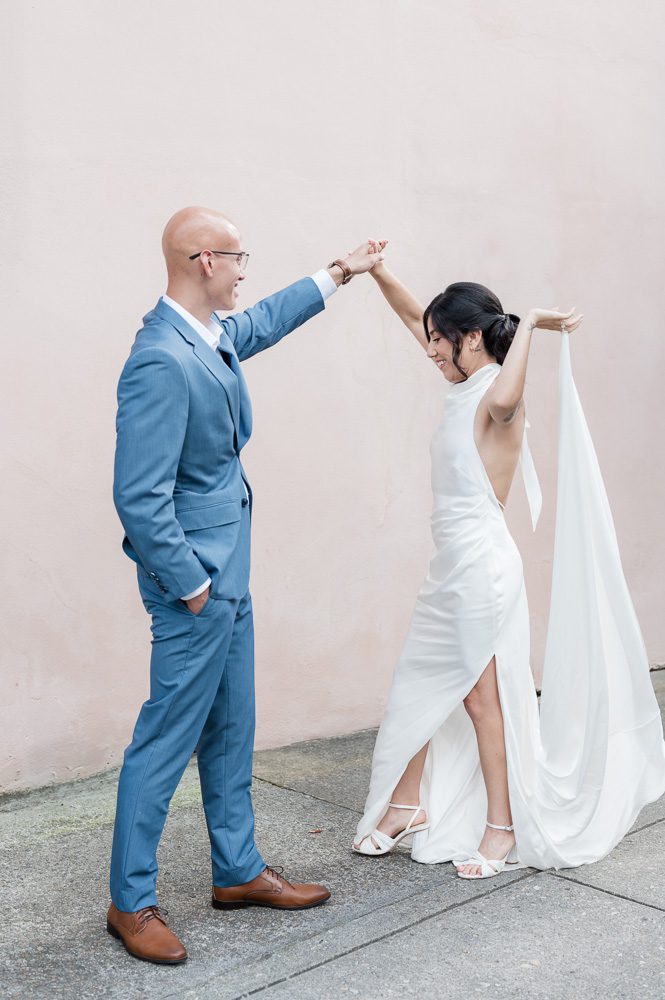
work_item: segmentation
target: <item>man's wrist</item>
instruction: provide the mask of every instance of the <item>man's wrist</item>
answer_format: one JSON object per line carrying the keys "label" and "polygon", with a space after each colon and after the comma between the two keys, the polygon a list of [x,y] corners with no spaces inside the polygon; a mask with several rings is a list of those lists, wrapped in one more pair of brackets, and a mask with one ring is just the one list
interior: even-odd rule
{"label": "man's wrist", "polygon": [[326,272],[338,288],[342,285],[344,274],[338,266],[332,264],[327,267]]}
{"label": "man's wrist", "polygon": [[192,600],[199,596],[203,593],[211,586],[211,581],[208,577],[205,582],[196,589],[185,596],[181,597],[182,602],[186,602]]}
{"label": "man's wrist", "polygon": [[348,284],[353,276],[353,272],[348,262],[341,258],[337,258],[329,264],[328,269],[332,276],[338,285],[343,284]]}

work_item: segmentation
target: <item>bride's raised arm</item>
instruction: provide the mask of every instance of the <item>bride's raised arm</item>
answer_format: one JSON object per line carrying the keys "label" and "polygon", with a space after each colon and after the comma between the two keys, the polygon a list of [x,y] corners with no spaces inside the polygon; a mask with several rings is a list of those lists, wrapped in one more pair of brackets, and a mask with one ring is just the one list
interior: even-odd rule
{"label": "bride's raised arm", "polygon": [[[373,266],[369,273],[376,282],[388,303],[423,348],[427,350],[428,344],[424,331],[423,320],[424,308],[411,292],[403,285],[387,267],[383,261]],[[374,252],[380,252],[388,241],[368,241],[376,246]]]}
{"label": "bride's raised arm", "polygon": [[520,320],[499,374],[487,394],[487,402],[490,415],[496,423],[506,425],[511,423],[518,411],[523,395],[532,332],[535,328],[571,332],[580,325],[582,314],[575,314],[575,307],[569,311],[565,312],[535,308],[529,311],[524,318]]}

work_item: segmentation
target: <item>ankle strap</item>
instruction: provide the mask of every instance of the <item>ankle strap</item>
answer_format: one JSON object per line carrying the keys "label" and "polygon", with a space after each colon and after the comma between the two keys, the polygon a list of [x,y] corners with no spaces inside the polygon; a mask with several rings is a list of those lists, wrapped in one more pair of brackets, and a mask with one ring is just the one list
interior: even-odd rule
{"label": "ankle strap", "polygon": [[413,806],[407,805],[402,805],[389,802],[389,807],[392,808],[411,811],[413,814],[409,820],[405,829],[404,833],[410,831],[418,814],[422,808],[420,805]]}
{"label": "ankle strap", "polygon": [[513,825],[498,825],[487,822],[486,825],[488,827],[497,830],[512,832],[514,829]]}

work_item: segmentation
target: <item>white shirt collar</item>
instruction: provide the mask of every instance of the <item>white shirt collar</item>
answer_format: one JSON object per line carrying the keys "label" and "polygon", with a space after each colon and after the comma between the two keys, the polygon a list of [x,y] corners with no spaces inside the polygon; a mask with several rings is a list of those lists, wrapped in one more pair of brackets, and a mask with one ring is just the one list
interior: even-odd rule
{"label": "white shirt collar", "polygon": [[213,319],[212,314],[207,325],[203,324],[191,314],[181,305],[166,294],[163,294],[162,299],[166,304],[180,315],[199,335],[211,348],[216,351],[219,345],[221,329],[218,323]]}

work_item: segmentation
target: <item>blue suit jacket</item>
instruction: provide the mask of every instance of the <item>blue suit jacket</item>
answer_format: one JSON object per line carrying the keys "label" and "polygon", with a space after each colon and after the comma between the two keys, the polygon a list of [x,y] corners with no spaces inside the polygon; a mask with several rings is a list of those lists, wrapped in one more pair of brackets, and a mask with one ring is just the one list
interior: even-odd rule
{"label": "blue suit jacket", "polygon": [[239,455],[252,430],[251,400],[238,363],[273,345],[324,308],[323,297],[312,278],[305,278],[238,314],[220,320],[220,345],[228,362],[209,347],[189,324],[162,300],[145,317],[119,381],[114,487],[114,502],[126,534],[122,547],[146,572],[168,600],[175,601],[200,587],[209,575],[212,595],[222,599],[239,599],[247,592],[249,577],[249,510]]}

